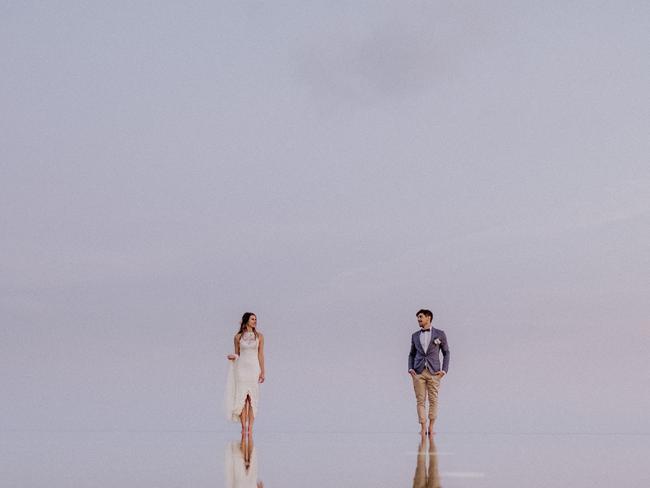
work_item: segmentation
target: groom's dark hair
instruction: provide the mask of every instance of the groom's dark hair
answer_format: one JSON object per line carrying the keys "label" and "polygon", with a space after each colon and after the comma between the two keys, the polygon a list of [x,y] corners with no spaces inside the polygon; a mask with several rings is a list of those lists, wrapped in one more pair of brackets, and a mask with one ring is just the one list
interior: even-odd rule
{"label": "groom's dark hair", "polygon": [[420,309],[416,314],[416,316],[422,314],[430,318],[431,320],[433,317],[433,315],[431,311],[427,309]]}

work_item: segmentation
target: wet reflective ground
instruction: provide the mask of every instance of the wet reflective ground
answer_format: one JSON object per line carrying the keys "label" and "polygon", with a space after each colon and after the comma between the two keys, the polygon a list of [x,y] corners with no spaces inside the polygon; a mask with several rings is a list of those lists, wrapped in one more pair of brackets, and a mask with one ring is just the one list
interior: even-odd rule
{"label": "wet reflective ground", "polygon": [[283,488],[300,487],[497,487],[501,488],[540,487],[614,487],[647,488],[650,484],[650,435],[511,435],[439,434],[423,442],[418,434],[322,434],[256,433],[252,443],[242,445],[238,435],[215,432],[84,432],[77,433],[46,432],[3,432],[0,441],[0,469],[3,487],[157,487],[247,487]]}

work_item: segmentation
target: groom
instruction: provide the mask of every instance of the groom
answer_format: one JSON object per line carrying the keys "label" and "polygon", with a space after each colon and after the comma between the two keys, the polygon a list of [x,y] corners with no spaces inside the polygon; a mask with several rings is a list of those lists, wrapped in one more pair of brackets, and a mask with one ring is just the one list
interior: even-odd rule
{"label": "groom", "polygon": [[[433,428],[437,415],[437,400],[441,379],[447,373],[450,357],[450,351],[444,331],[431,327],[432,316],[431,310],[421,309],[416,315],[420,329],[411,336],[411,347],[408,362],[409,372],[412,376],[417,404],[417,409],[422,435],[434,433]],[[429,410],[428,414],[429,424],[428,431],[426,427],[427,415],[426,416],[425,401],[428,395]],[[440,361],[440,352],[443,356],[443,362],[441,368]]]}

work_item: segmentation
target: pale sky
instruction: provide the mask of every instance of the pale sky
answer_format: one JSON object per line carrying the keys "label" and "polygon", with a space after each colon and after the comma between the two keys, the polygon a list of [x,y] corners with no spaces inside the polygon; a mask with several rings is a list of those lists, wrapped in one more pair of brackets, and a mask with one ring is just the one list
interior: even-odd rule
{"label": "pale sky", "polygon": [[255,311],[267,343],[267,383],[261,387],[259,430],[404,431],[418,428],[413,393],[406,371],[410,334],[417,329],[415,313],[422,306],[434,311],[434,326],[446,331],[452,350],[450,371],[441,388],[439,430],[453,432],[650,432],[650,219],[648,3],[639,1],[201,2],[172,2],[5,2],[0,8],[0,222],[0,356],[0,429],[146,430],[231,429],[221,410],[227,355],[242,312]]}

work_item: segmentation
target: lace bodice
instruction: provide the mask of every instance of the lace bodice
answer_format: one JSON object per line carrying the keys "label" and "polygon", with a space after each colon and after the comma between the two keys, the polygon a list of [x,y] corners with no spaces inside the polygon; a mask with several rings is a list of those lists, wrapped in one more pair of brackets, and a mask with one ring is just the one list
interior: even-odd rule
{"label": "lace bodice", "polygon": [[257,339],[254,333],[248,331],[243,333],[240,339],[240,349],[257,349]]}

